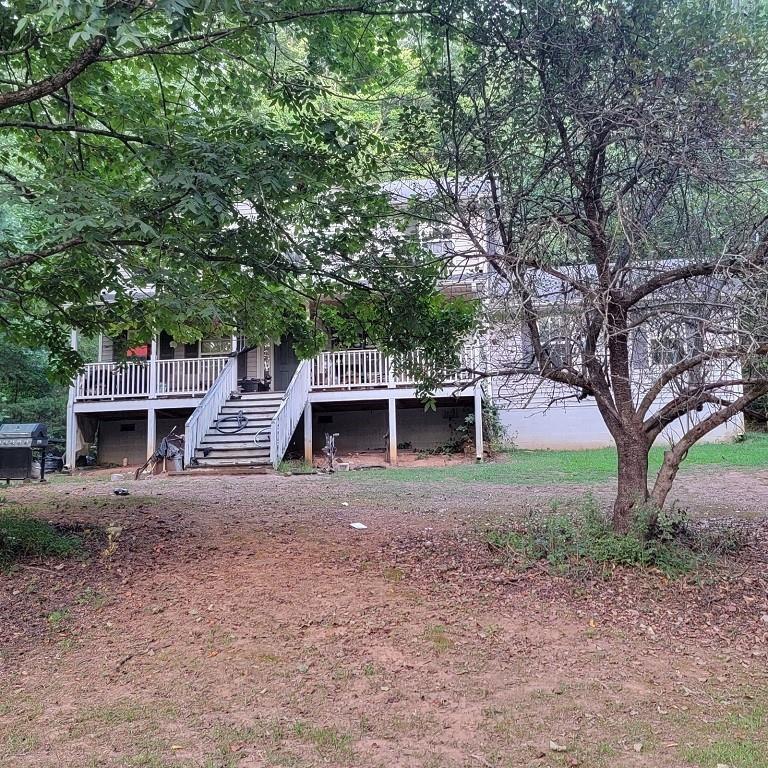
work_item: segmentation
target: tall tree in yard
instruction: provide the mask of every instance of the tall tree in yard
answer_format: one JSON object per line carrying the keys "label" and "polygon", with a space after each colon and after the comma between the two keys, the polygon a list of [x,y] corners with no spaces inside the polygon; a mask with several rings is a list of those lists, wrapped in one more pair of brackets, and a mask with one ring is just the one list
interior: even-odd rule
{"label": "tall tree in yard", "polygon": [[[683,458],[692,445],[768,391],[765,367],[754,363],[767,353],[768,165],[765,101],[768,84],[768,18],[763,4],[735,4],[727,0],[521,0],[512,3],[470,0],[447,7],[441,22],[422,25],[425,82],[432,95],[401,110],[413,136],[408,169],[433,178],[439,191],[422,215],[459,224],[496,276],[489,298],[494,327],[492,375],[509,378],[515,391],[547,391],[552,404],[567,398],[593,400],[618,448],[618,490],[612,519],[618,532],[630,529],[639,507],[661,509]],[[649,447],[663,434],[670,436],[663,464],[649,488]],[[489,235],[477,236],[477,217],[486,218]],[[747,390],[741,369],[748,362],[753,373]],[[470,183],[476,197],[475,209],[464,202]]]}
{"label": "tall tree in yard", "polygon": [[[53,362],[67,375],[82,362],[68,347],[68,327],[114,335],[129,329],[145,340],[162,328],[181,341],[238,330],[252,343],[290,335],[305,354],[322,342],[306,305],[325,307],[322,298],[343,293],[370,337],[394,348],[401,343],[400,318],[409,316],[411,340],[438,350],[451,347],[451,331],[467,326],[468,308],[444,303],[434,292],[436,269],[414,270],[414,249],[402,240],[372,236],[388,207],[373,182],[385,148],[370,127],[345,106],[344,96],[354,94],[359,101],[399,68],[397,29],[388,22],[393,12],[387,3],[278,0],[244,4],[227,0],[161,0],[157,2],[97,0],[20,0],[0,9],[0,202],[14,224],[0,229],[0,323],[11,338],[51,350]],[[135,301],[135,290],[152,287],[152,301]]]}

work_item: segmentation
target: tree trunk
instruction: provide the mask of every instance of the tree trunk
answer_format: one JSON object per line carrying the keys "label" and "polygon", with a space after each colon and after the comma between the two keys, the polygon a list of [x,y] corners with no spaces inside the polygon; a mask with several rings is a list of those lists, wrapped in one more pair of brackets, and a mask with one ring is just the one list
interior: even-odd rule
{"label": "tree trunk", "polygon": [[617,494],[613,509],[612,524],[614,530],[618,533],[625,534],[629,532],[634,522],[637,509],[646,503],[649,498],[647,478],[648,474],[648,459],[649,447],[643,442],[624,440],[618,442],[618,483]]}
{"label": "tree trunk", "polygon": [[651,495],[651,499],[655,507],[660,510],[663,507],[678,471],[682,458],[674,451],[665,451],[663,463],[657,475]]}

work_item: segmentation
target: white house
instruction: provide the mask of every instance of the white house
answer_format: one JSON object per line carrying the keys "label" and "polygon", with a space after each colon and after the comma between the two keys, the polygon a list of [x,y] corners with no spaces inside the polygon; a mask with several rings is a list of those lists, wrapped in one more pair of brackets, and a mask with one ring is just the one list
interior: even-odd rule
{"label": "white house", "polygon": [[[446,260],[447,270],[441,289],[448,294],[473,294],[485,303],[486,323],[466,349],[460,371],[446,372],[444,386],[434,393],[436,410],[425,410],[406,368],[374,348],[328,349],[312,360],[298,361],[287,338],[249,349],[239,337],[202,339],[192,344],[177,343],[163,332],[146,347],[133,347],[128,358],[116,355],[114,340],[101,336],[98,361],[85,366],[74,380],[69,396],[66,462],[73,467],[96,441],[100,463],[137,465],[154,452],[157,442],[173,428],[186,435],[185,456],[187,466],[278,465],[290,447],[310,460],[323,446],[326,433],[336,433],[339,453],[388,448],[390,460],[396,464],[398,446],[427,450],[447,441],[469,414],[474,414],[476,458],[483,458],[482,400],[495,403],[508,438],[521,448],[580,448],[608,446],[613,442],[593,401],[573,397],[571,393],[533,377],[501,375],[477,380],[467,369],[492,373],[507,356],[525,354],[525,333],[517,318],[493,315],[500,284],[479,252],[493,239],[482,214],[482,185],[468,183],[458,192],[473,204],[464,222],[416,222],[413,226],[426,249]],[[557,300],[552,298],[552,320],[541,323],[549,343],[563,355],[571,355],[572,342],[563,331]],[[429,182],[396,182],[386,188],[399,205],[406,206],[415,197],[428,201],[431,193]],[[709,433],[707,440],[723,440],[744,429],[738,418]],[[654,370],[647,363],[661,349],[651,340],[635,346],[645,358],[637,373]],[[669,426],[658,439],[673,439],[696,414]],[[553,298],[562,290],[556,283],[550,288]],[[130,347],[130,339],[122,339],[120,347]],[[468,235],[466,221],[473,222]]]}

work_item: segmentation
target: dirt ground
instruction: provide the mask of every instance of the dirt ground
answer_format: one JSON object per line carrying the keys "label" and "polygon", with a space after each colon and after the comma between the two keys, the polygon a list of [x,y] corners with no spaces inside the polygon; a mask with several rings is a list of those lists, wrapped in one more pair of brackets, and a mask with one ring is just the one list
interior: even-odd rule
{"label": "dirt ground", "polygon": [[[116,497],[107,473],[5,491],[6,500],[81,531],[90,551],[88,559],[29,563],[0,579],[0,767],[252,768],[266,766],[330,766],[457,768],[538,766],[767,767],[768,746],[768,476],[764,473],[690,473],[681,479],[676,496],[702,514],[734,514],[755,538],[737,559],[673,582],[658,574],[623,571],[576,579],[502,562],[484,543],[482,530],[504,518],[547,507],[552,498],[575,501],[586,489],[457,484],[393,483],[373,469],[366,478],[297,476],[166,478],[121,482],[131,495]],[[596,488],[597,499],[608,500],[610,488]]]}

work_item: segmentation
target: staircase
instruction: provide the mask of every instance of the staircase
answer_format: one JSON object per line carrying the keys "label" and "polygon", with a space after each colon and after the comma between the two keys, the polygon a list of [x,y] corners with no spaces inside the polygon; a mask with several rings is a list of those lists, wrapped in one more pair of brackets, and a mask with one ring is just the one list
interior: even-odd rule
{"label": "staircase", "polygon": [[[238,399],[229,398],[221,407],[216,418],[207,430],[194,452],[195,466],[201,467],[246,466],[270,465],[270,425],[283,399],[283,393],[260,393],[244,394]],[[241,412],[245,425],[237,431],[238,421],[237,417]]]}

